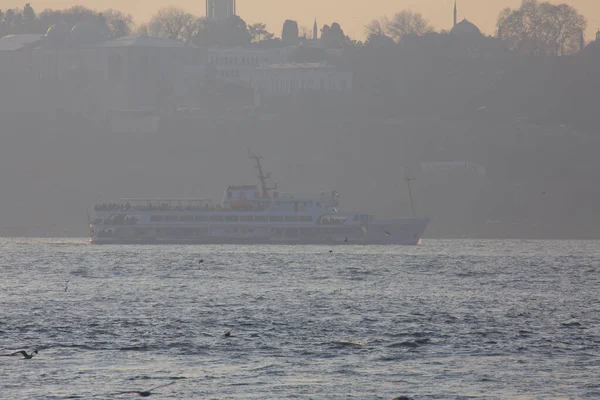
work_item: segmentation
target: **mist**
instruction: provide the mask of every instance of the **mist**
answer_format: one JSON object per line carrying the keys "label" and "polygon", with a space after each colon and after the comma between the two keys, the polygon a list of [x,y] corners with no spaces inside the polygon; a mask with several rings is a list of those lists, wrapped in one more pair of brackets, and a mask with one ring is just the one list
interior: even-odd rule
{"label": "mist", "polygon": [[[137,25],[127,13],[78,9],[39,12],[29,6],[0,13],[0,115],[0,234],[8,236],[87,236],[89,228],[85,213],[99,203],[116,202],[123,198],[211,198],[218,203],[228,185],[258,183],[247,148],[264,157],[263,165],[283,192],[316,194],[333,190],[340,192],[340,209],[373,212],[380,218],[413,216],[406,178],[409,174],[415,215],[432,219],[425,237],[600,238],[598,177],[600,144],[597,121],[600,54],[600,38],[585,38],[586,17],[569,7],[569,28],[549,31],[550,42],[519,36],[518,23],[531,15],[517,7],[500,20],[498,32],[485,36],[472,21],[458,19],[452,31],[436,31],[420,14],[411,12],[411,20],[391,16],[371,24],[364,42],[350,37],[336,21],[324,21],[305,30],[292,19],[280,22],[282,29],[272,33],[260,24],[250,24],[230,10],[206,20],[176,8],[159,9],[149,22]],[[557,7],[543,12],[565,12]],[[182,24],[173,29],[174,19]]]}

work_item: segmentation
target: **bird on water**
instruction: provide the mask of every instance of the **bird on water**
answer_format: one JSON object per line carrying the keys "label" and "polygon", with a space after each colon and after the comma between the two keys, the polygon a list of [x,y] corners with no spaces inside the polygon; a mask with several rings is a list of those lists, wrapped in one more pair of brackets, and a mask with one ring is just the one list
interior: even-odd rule
{"label": "bird on water", "polygon": [[148,390],[144,391],[125,391],[116,393],[113,395],[132,394],[136,394],[141,397],[148,397],[152,395],[152,391],[153,391],[160,388],[166,387],[172,385],[177,382],[175,382],[174,381],[167,384],[156,386]]}
{"label": "bird on water", "polygon": [[199,264],[203,263],[204,261],[205,260],[201,259],[199,260]]}
{"label": "bird on water", "polygon": [[21,350],[10,354],[0,355],[1,356],[13,356],[21,354],[22,355],[24,359],[32,359],[37,353],[38,355],[38,350],[36,349],[29,354],[24,350]]}

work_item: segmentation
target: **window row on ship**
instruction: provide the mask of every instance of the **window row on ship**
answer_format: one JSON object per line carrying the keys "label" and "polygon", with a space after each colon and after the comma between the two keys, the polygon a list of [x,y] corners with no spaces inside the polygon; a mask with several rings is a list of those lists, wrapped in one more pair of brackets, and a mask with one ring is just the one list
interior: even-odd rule
{"label": "window row on ship", "polygon": [[313,222],[313,216],[254,216],[214,215],[210,216],[206,215],[197,216],[187,215],[182,216],[172,215],[154,215],[150,217],[150,222]]}

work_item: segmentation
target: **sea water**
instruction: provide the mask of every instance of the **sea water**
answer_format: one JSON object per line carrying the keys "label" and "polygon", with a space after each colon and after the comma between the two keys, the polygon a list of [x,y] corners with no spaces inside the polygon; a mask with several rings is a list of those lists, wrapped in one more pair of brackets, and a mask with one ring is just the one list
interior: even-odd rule
{"label": "sea water", "polygon": [[94,246],[81,239],[14,239],[0,239],[0,354],[10,354],[16,350],[40,350],[35,358],[0,357],[0,399],[133,398],[135,393],[116,395],[122,391],[146,390],[172,381],[176,384],[155,390],[153,398],[174,399],[383,399],[402,395],[417,399],[499,399],[600,398],[600,241],[567,241],[424,240],[420,246]]}

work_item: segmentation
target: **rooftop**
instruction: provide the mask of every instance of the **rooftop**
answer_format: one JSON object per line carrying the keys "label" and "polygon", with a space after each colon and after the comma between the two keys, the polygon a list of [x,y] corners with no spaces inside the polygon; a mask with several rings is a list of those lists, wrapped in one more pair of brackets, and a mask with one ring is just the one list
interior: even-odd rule
{"label": "rooftop", "polygon": [[32,45],[42,40],[42,38],[45,36],[41,34],[12,34],[0,38],[0,51],[14,51],[22,49],[28,45]]}
{"label": "rooftop", "polygon": [[186,44],[180,41],[163,38],[157,38],[144,35],[139,35],[131,35],[103,42],[98,45],[98,47],[153,47],[172,48],[195,47],[195,46]]}

